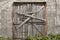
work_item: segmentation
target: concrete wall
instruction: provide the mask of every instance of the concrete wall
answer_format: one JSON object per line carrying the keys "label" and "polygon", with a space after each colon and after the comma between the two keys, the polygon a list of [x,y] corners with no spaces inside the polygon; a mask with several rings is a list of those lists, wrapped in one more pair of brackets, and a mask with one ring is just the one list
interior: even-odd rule
{"label": "concrete wall", "polygon": [[[12,35],[12,3],[15,1],[15,2],[19,1],[22,2],[20,1],[31,2],[37,2],[35,1],[40,2],[38,1],[42,2],[40,1],[46,1],[47,3],[47,7],[48,19],[48,33],[60,33],[60,17],[59,19],[60,15],[60,0],[55,0],[57,1],[54,0],[0,0],[0,35],[5,36],[7,36],[11,37]],[[56,2],[57,2],[57,3],[56,4]]]}

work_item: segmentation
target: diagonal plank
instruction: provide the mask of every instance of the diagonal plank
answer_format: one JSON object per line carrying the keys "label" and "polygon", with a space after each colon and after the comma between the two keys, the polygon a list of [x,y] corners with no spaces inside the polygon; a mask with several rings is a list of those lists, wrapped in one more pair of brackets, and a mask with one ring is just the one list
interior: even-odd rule
{"label": "diagonal plank", "polygon": [[40,32],[35,24],[33,24],[36,30],[42,35],[44,35],[41,31]]}
{"label": "diagonal plank", "polygon": [[[21,28],[22,26],[23,25],[32,18],[29,16],[29,17],[18,26],[17,29]],[[31,16],[34,16],[36,12],[34,12]],[[38,12],[45,6],[42,6],[39,11],[36,11]]]}
{"label": "diagonal plank", "polygon": [[36,17],[26,14],[23,14],[23,15],[31,17],[37,19],[41,20],[46,21],[45,19]]}
{"label": "diagonal plank", "polygon": [[[17,27],[17,29],[21,28],[21,26],[27,22],[29,20],[30,20],[31,17],[29,17]],[[35,15],[36,14],[32,14],[31,16]]]}

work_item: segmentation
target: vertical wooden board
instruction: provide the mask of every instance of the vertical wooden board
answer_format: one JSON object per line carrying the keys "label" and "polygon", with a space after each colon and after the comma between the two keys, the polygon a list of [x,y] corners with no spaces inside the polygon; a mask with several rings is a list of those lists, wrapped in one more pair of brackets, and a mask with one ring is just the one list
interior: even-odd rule
{"label": "vertical wooden board", "polygon": [[28,36],[28,26],[29,25],[25,24],[23,26],[23,38],[27,38],[25,37]]}
{"label": "vertical wooden board", "polygon": [[27,9],[26,7],[27,10],[25,11],[27,12],[31,11],[29,10],[30,8],[29,9],[30,5],[28,4],[26,4]]}
{"label": "vertical wooden board", "polygon": [[22,34],[23,28],[22,26],[18,31],[17,29],[17,33],[16,38],[22,38]]}
{"label": "vertical wooden board", "polygon": [[15,24],[14,26],[14,36],[15,38],[17,34],[15,28]]}
{"label": "vertical wooden board", "polygon": [[[32,12],[36,12],[37,10],[37,6],[34,4],[32,4]],[[34,36],[35,35],[37,31],[36,30],[33,25]],[[35,16],[36,18],[36,13]],[[36,19],[32,20],[33,21]]]}
{"label": "vertical wooden board", "polygon": [[35,27],[33,26],[34,35],[38,34],[37,33],[37,31]]}
{"label": "vertical wooden board", "polygon": [[21,39],[23,36],[23,32],[22,34],[23,30],[23,25],[20,30],[21,35],[20,36]]}
{"label": "vertical wooden board", "polygon": [[[41,33],[41,30],[39,30],[41,28],[40,25],[37,25],[37,28]],[[39,34],[38,30],[37,32],[37,34]]]}
{"label": "vertical wooden board", "polygon": [[26,4],[24,5],[22,5],[22,10],[21,8],[22,14],[25,13],[25,12],[27,8],[26,9]]}
{"label": "vertical wooden board", "polygon": [[23,38],[25,38],[25,34],[27,36],[26,34],[27,26],[25,23],[23,26]]}
{"label": "vertical wooden board", "polygon": [[25,39],[28,35],[28,26],[30,25],[26,24],[25,23],[26,27],[25,25],[25,33],[26,31],[25,35]]}
{"label": "vertical wooden board", "polygon": [[32,4],[27,4],[27,12],[31,12],[32,10]]}
{"label": "vertical wooden board", "polygon": [[16,23],[16,12],[17,6],[14,6],[14,17],[13,22]]}
{"label": "vertical wooden board", "polygon": [[[34,4],[32,4],[32,12],[36,12],[37,10],[37,6]],[[36,17],[37,14],[33,15]],[[34,18],[33,22],[35,20]]]}
{"label": "vertical wooden board", "polygon": [[32,4],[32,12],[36,12],[37,10],[37,6],[34,4]]}
{"label": "vertical wooden board", "polygon": [[45,33],[46,35],[48,30],[46,29],[48,28],[47,21],[47,6],[46,8],[47,4],[45,4],[45,19],[46,21],[45,22],[46,24],[44,28],[45,29]]}
{"label": "vertical wooden board", "polygon": [[40,25],[40,30],[43,35],[44,28],[44,25]]}
{"label": "vertical wooden board", "polygon": [[[21,24],[23,22],[21,21],[20,21],[21,17],[18,15],[17,14],[19,14],[20,14],[21,7],[22,6],[18,5],[19,7],[18,8],[18,12],[17,13],[16,15],[18,16],[19,20],[16,21],[20,22],[18,24]],[[23,27],[23,25],[18,31],[18,36],[17,34],[18,37],[16,38],[22,38],[23,33],[22,35]],[[17,25],[17,27],[18,27],[18,26]]]}
{"label": "vertical wooden board", "polygon": [[43,15],[42,16],[44,20],[45,12],[45,6],[43,9]]}
{"label": "vertical wooden board", "polygon": [[19,8],[18,7],[20,6],[15,6],[15,14],[14,12],[15,16],[14,14],[15,18],[15,22],[17,23],[14,24],[18,24],[19,20],[17,13],[18,13]]}
{"label": "vertical wooden board", "polygon": [[31,35],[32,35],[32,29],[31,24],[29,24],[28,29],[28,36]]}
{"label": "vertical wooden board", "polygon": [[[15,14],[17,7],[15,5],[13,9],[14,9],[14,15],[13,22],[16,23],[16,12]],[[17,35],[16,32],[15,28],[16,26],[15,24],[14,26],[14,37],[17,37],[15,35]],[[16,9],[15,10],[15,8],[16,8]]]}
{"label": "vertical wooden board", "polygon": [[14,6],[14,15],[18,10],[18,6]]}
{"label": "vertical wooden board", "polygon": [[16,30],[16,27],[19,25],[16,25],[15,28],[15,38],[18,37],[18,30]]}
{"label": "vertical wooden board", "polygon": [[16,16],[17,14],[17,20],[16,20],[18,25],[19,23],[20,25],[21,20],[20,22],[20,18],[18,14],[20,9],[19,7],[20,7],[18,4],[17,9]]}

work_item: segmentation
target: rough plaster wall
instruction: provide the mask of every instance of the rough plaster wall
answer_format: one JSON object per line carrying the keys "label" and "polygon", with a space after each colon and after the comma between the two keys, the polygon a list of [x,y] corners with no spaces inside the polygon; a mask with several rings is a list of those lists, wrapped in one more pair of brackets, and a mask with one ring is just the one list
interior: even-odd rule
{"label": "rough plaster wall", "polygon": [[10,36],[11,38],[12,34],[12,29],[11,31],[12,27],[12,13],[11,15],[12,11],[11,13],[12,9],[11,5],[12,7],[12,2],[14,1],[10,0],[3,0],[1,1],[0,2],[0,12],[1,16],[1,20],[0,24],[1,22],[0,31],[0,35],[5,36]]}
{"label": "rough plaster wall", "polygon": [[48,18],[48,34],[51,33],[55,34],[60,33],[60,17],[59,19],[60,15],[60,0],[47,0],[47,6]]}
{"label": "rough plaster wall", "polygon": [[[55,3],[56,5],[55,0],[12,0],[14,1],[10,0],[0,0],[0,35],[6,36],[10,36],[11,38],[12,34],[12,28],[11,30],[12,26],[12,19],[11,21],[12,13],[12,2],[17,1],[21,1],[19,2],[23,1],[27,2],[26,1],[30,2],[34,2],[38,1],[36,2],[43,1],[47,1],[47,7],[48,19],[48,33],[58,33],[60,30],[60,26],[59,28],[60,24],[59,21],[60,23],[59,19],[60,20],[59,16],[60,18],[60,10],[59,12],[60,8],[60,1],[58,0],[57,1],[57,7],[56,6]],[[57,8],[57,12],[56,9],[56,7]]]}
{"label": "rough plaster wall", "polygon": [[56,0],[57,2],[57,9],[56,13],[57,12],[56,22],[55,26],[56,24],[56,29],[55,29],[57,33],[60,33],[60,0]]}
{"label": "rough plaster wall", "polygon": [[47,7],[48,19],[48,33],[54,33],[55,26],[55,22],[56,12],[55,4],[55,0],[47,0]]}

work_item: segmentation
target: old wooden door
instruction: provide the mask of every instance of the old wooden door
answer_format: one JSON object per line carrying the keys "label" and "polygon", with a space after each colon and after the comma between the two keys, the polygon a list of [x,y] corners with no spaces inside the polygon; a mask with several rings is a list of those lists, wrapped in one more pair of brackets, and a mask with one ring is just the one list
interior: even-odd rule
{"label": "old wooden door", "polygon": [[12,17],[13,21],[13,36],[14,40],[23,40],[25,38],[30,35],[37,35],[35,34],[41,35],[39,34],[43,35],[44,29],[45,31],[44,27],[46,24],[46,13],[45,15],[46,12],[45,11],[46,7],[45,6],[46,2],[14,2],[13,7],[13,19]]}

